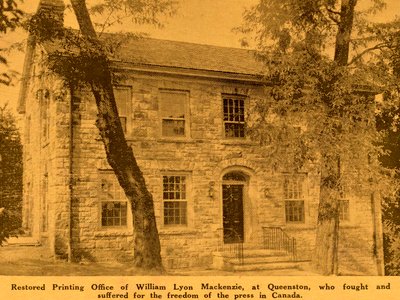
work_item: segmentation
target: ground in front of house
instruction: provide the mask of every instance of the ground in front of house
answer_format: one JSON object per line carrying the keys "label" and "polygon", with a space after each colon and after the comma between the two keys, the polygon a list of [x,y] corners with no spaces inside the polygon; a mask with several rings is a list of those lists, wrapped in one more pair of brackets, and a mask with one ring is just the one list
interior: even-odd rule
{"label": "ground in front of house", "polygon": [[137,275],[141,276],[148,275],[194,276],[245,276],[249,275],[254,276],[260,276],[295,275],[299,276],[306,275],[319,275],[311,271],[309,264],[302,264],[300,269],[261,270],[251,271],[225,271],[209,269],[178,269],[166,270],[165,274],[160,274],[149,271],[145,272],[141,270],[139,271],[127,263],[120,263],[116,262],[110,263],[71,263],[61,260],[56,260],[48,255],[48,250],[40,246],[30,245],[7,245],[0,248],[0,276],[4,275],[19,276],[25,275],[32,276],[132,276]]}

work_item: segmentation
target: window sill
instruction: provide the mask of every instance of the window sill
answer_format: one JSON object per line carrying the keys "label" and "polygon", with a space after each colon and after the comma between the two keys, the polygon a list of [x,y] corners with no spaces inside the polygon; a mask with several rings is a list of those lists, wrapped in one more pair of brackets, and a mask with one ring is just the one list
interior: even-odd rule
{"label": "window sill", "polygon": [[301,223],[295,223],[291,224],[285,224],[287,225],[283,226],[283,229],[288,230],[294,230],[292,231],[301,230],[315,230],[316,228],[317,227],[312,225]]}
{"label": "window sill", "polygon": [[340,222],[339,224],[339,228],[348,229],[355,229],[360,227],[357,225],[352,224],[349,222]]}
{"label": "window sill", "polygon": [[221,143],[227,145],[238,145],[236,144],[243,145],[247,145],[251,146],[255,145],[259,145],[260,144],[256,142],[245,138],[233,138],[229,139],[227,138],[223,138],[222,140],[221,138]]}
{"label": "window sill", "polygon": [[160,143],[195,143],[195,140],[194,140],[190,138],[181,138],[173,137],[169,138],[163,137],[162,138],[158,138],[156,141]]}
{"label": "window sill", "polygon": [[104,229],[100,231],[96,231],[94,235],[96,236],[94,237],[98,237],[117,236],[131,236],[133,235],[133,231],[128,229],[128,228],[123,227],[125,228],[118,229],[114,228]]}
{"label": "window sill", "polygon": [[164,227],[159,230],[159,234],[162,235],[179,235],[196,234],[197,232],[197,231],[191,228],[182,228],[174,227],[168,228]]}

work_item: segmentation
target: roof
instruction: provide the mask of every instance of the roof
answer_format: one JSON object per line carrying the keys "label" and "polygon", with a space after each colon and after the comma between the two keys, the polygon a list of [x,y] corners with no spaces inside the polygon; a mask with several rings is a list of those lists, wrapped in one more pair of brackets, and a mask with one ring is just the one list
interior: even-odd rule
{"label": "roof", "polygon": [[261,73],[262,69],[262,64],[255,59],[255,51],[251,50],[216,46],[183,42],[156,39],[152,38],[130,38],[122,44],[115,53],[113,58],[125,62],[159,66],[184,68],[189,69],[214,71],[256,75]]}
{"label": "roof", "polygon": [[[177,71],[187,75],[189,71],[204,72],[202,76],[210,78],[219,78],[222,73],[228,75],[220,78],[241,80],[250,76],[254,80],[259,81],[258,75],[262,74],[262,63],[256,60],[255,51],[251,50],[208,45],[174,41],[150,38],[126,37],[121,36],[121,38],[116,34],[105,34],[104,39],[114,41],[117,45],[116,49],[110,58],[117,63],[130,64],[155,72],[154,67],[173,68]],[[25,60],[20,93],[19,98],[19,111],[24,113],[25,107],[25,98],[29,81],[29,77],[35,44],[33,37],[28,45]],[[63,51],[60,44],[56,41],[43,43],[47,52],[59,50]],[[216,77],[212,74],[218,72]]]}

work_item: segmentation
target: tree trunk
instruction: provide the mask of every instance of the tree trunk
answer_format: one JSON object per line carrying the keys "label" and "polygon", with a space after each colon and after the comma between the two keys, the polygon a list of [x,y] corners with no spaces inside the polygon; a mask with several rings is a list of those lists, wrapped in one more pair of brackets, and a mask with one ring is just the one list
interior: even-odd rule
{"label": "tree trunk", "polygon": [[113,170],[131,205],[133,216],[134,246],[134,266],[141,268],[162,270],[162,265],[160,251],[160,243],[156,223],[152,196],[147,189],[144,177],[137,163],[131,148],[126,141],[119,117],[113,91],[112,78],[109,62],[106,53],[103,49],[92,24],[86,5],[85,0],[70,0],[84,38],[88,43],[93,44],[93,50],[92,54],[93,60],[96,69],[89,69],[91,81],[89,83],[96,101],[98,112],[98,118],[96,124],[99,130],[105,149],[108,161]]}
{"label": "tree trunk", "polygon": [[338,274],[338,252],[339,230],[339,219],[338,206],[337,193],[333,192],[333,188],[331,180],[328,178],[321,176],[320,199],[318,211],[318,217],[316,241],[315,252],[313,263],[317,270],[323,275]]}
{"label": "tree trunk", "polygon": [[350,39],[353,25],[354,15],[354,10],[358,0],[342,0],[340,18],[340,22],[338,27],[338,31],[336,36],[335,47],[335,52],[334,61],[340,66],[346,66],[348,62],[349,53],[350,45]]}
{"label": "tree trunk", "polygon": [[[339,221],[338,200],[337,198],[340,193],[340,157],[330,157],[327,165],[335,165],[338,167],[327,168],[326,174],[322,172],[321,177],[320,200],[318,212],[318,217],[315,254],[313,258],[313,265],[324,275],[338,274],[338,255],[339,233]],[[357,0],[342,0],[340,17],[340,21],[335,43],[335,52],[334,61],[339,67],[343,67],[347,65],[348,61],[350,45],[350,38],[353,25],[354,11]],[[335,130],[339,133],[341,129],[339,125]],[[331,110],[335,109],[334,106],[330,105]],[[332,115],[336,115],[339,113],[334,111]],[[336,193],[331,191],[336,189]]]}

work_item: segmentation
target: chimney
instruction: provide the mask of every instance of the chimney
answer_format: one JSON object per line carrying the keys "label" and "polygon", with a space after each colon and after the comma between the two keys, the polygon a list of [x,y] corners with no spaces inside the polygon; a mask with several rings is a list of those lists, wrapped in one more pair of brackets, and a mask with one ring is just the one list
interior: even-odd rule
{"label": "chimney", "polygon": [[64,2],[63,0],[40,0],[40,2],[37,11],[38,14],[41,13],[47,16],[52,19],[61,23],[60,25],[63,26],[64,20],[64,11],[65,7]]}

